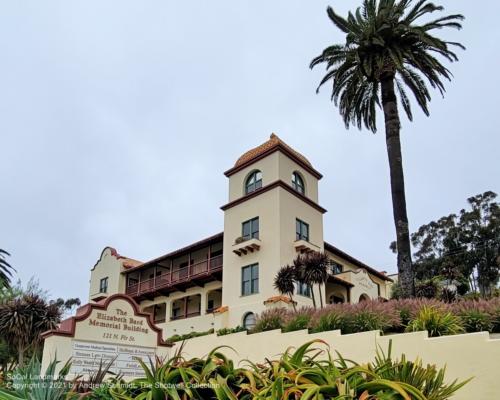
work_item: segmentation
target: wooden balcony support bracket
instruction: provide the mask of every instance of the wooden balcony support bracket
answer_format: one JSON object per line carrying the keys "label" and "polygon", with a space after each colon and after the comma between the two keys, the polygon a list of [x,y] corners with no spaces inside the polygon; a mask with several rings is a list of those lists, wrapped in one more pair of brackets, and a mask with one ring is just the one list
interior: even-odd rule
{"label": "wooden balcony support bracket", "polygon": [[261,245],[259,244],[261,243],[259,239],[253,238],[248,240],[247,240],[240,243],[235,243],[233,246],[233,252],[239,256],[245,255],[249,253],[260,250]]}

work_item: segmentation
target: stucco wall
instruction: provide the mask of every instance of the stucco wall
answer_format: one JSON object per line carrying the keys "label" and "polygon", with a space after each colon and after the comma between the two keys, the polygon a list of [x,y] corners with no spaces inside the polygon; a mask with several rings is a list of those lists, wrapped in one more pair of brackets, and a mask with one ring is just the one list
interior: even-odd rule
{"label": "stucco wall", "polygon": [[[374,360],[378,346],[384,350],[388,350],[389,340],[392,340],[393,358],[400,358],[403,353],[411,360],[419,358],[426,364],[434,364],[440,367],[446,366],[446,379],[450,382],[456,379],[463,380],[474,377],[473,381],[469,383],[454,396],[453,400],[488,399],[496,399],[500,390],[500,340],[490,339],[487,332],[432,338],[428,338],[426,332],[421,332],[382,336],[376,331],[345,335],[341,335],[339,331],[324,332],[316,334],[309,334],[305,331],[286,333],[277,330],[247,336],[245,332],[218,337],[213,335],[191,339],[185,342],[184,353],[186,357],[205,356],[212,348],[223,345],[232,347],[234,351],[227,349],[221,350],[237,363],[242,360],[248,359],[254,362],[262,362],[266,358],[275,357],[291,346],[296,347],[314,339],[321,339],[327,342],[331,351],[337,351],[344,357],[361,363]],[[319,343],[316,347],[323,346]]]}
{"label": "stucco wall", "polygon": [[[112,248],[106,247],[103,251],[100,258],[94,267],[92,268],[91,273],[89,293],[89,300],[93,299],[97,296],[109,296],[118,293],[124,293],[125,289],[125,277],[120,273],[123,269],[122,263],[113,253]],[[108,277],[108,289],[106,293],[99,293],[101,279]]]}

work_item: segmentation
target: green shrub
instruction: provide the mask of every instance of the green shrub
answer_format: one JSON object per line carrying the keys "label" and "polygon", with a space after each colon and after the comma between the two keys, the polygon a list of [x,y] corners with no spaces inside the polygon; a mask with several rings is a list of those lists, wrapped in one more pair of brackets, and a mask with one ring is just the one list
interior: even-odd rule
{"label": "green shrub", "polygon": [[410,322],[406,329],[407,332],[423,331],[427,330],[430,337],[459,334],[464,332],[463,324],[460,318],[447,311],[444,311],[436,307],[428,306],[424,306],[414,320]]}
{"label": "green shrub", "polygon": [[437,298],[441,290],[441,286],[438,279],[428,279],[426,280],[418,281],[415,285],[415,293],[418,298],[425,298],[430,299]]}
{"label": "green shrub", "polygon": [[492,319],[490,315],[484,312],[477,310],[469,310],[465,311],[459,315],[463,323],[464,328],[466,332],[471,332],[492,331]]}
{"label": "green shrub", "polygon": [[209,335],[214,333],[214,329],[211,329],[207,331],[197,332],[191,332],[187,334],[179,335],[177,334],[172,336],[167,339],[167,342],[174,342],[181,341],[197,337]]}
{"label": "green shrub", "polygon": [[401,321],[398,312],[395,308],[393,303],[389,302],[371,301],[364,301],[353,305],[346,305],[347,311],[347,317],[348,325],[347,330],[352,333],[379,330],[383,332],[387,332],[400,325]]}
{"label": "green shrub", "polygon": [[238,326],[234,328],[222,328],[218,330],[217,331],[217,336],[222,336],[245,331],[247,329],[241,326]]}
{"label": "green shrub", "polygon": [[325,308],[325,309],[317,311],[313,316],[310,323],[311,331],[315,333],[320,332],[335,330],[340,330],[345,333],[349,331],[349,327],[348,320],[346,313],[341,305],[333,305]]}
{"label": "green shrub", "polygon": [[307,329],[309,326],[310,321],[311,323],[311,314],[303,313],[305,314],[297,313],[289,318],[286,322],[284,327],[283,328],[283,332],[290,332],[299,331],[303,329]]}

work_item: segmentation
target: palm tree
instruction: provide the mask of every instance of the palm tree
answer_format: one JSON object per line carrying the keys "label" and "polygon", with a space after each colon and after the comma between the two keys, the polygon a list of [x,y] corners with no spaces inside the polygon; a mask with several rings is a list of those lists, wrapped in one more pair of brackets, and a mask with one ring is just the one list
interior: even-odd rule
{"label": "palm tree", "polygon": [[274,287],[280,294],[284,295],[288,295],[291,301],[294,311],[296,311],[295,301],[293,300],[293,296],[295,289],[295,273],[294,266],[286,265],[281,267],[276,276],[274,280]]}
{"label": "palm tree", "polygon": [[328,279],[328,268],[330,263],[329,259],[327,255],[321,252],[314,252],[307,253],[307,254],[304,258],[304,265],[306,281],[312,285],[313,287],[316,283],[319,287],[320,307],[323,308],[322,285],[325,285]]}
{"label": "palm tree", "polygon": [[10,286],[10,278],[12,274],[11,270],[13,269],[10,264],[6,261],[5,256],[10,256],[10,255],[7,251],[0,249],[0,289],[4,287],[9,288]]}
{"label": "palm tree", "polygon": [[384,112],[387,150],[389,162],[394,221],[396,229],[399,279],[405,297],[414,296],[414,279],[411,261],[411,254],[400,140],[400,121],[397,102],[397,96],[410,122],[412,118],[410,101],[405,90],[410,89],[423,113],[429,116],[428,103],[431,98],[427,84],[444,93],[443,79],[451,80],[451,73],[441,62],[439,58],[452,62],[459,60],[451,48],[464,48],[461,44],[442,40],[431,35],[432,31],[443,28],[461,28],[460,22],[464,17],[458,14],[441,17],[428,22],[417,24],[417,19],[445,9],[426,0],[363,0],[363,6],[343,19],[329,6],[327,13],[332,22],[346,35],[345,43],[329,46],[311,62],[310,67],[326,63],[327,73],[320,82],[318,89],[330,80],[332,84],[332,100],[338,106],[346,126],[355,125],[361,130],[362,125],[376,133],[376,108],[382,108]]}
{"label": "palm tree", "polygon": [[307,273],[306,268],[306,255],[298,254],[296,258],[293,261],[293,268],[295,277],[295,281],[299,284],[305,284],[309,289],[313,303],[313,306],[316,310],[317,306],[315,296],[313,288],[314,283],[311,280],[311,275]]}

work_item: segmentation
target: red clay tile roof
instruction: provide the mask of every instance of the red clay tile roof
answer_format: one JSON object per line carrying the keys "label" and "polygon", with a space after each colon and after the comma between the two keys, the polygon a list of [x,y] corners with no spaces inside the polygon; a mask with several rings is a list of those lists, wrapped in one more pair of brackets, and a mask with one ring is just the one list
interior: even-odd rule
{"label": "red clay tile roof", "polygon": [[111,247],[110,248],[111,254],[116,258],[122,261],[122,266],[126,269],[132,268],[137,266],[143,264],[143,262],[120,255],[115,248]]}
{"label": "red clay tile roof", "polygon": [[384,273],[380,272],[377,270],[369,266],[353,257],[336,247],[324,241],[324,249],[340,257],[345,259],[355,265],[364,269],[383,280],[392,282],[393,280]]}
{"label": "red clay tile roof", "polygon": [[[272,303],[283,302],[289,304],[293,302],[289,297],[280,295],[282,296],[275,296],[271,297],[264,301],[264,304]],[[297,302],[293,301],[295,303]]]}
{"label": "red clay tile roof", "polygon": [[301,154],[292,148],[279,138],[276,134],[272,133],[269,140],[262,144],[248,151],[241,156],[236,162],[234,167],[237,167],[250,161],[264,153],[278,146],[282,146],[288,150],[307,165],[312,167],[311,163]]}

